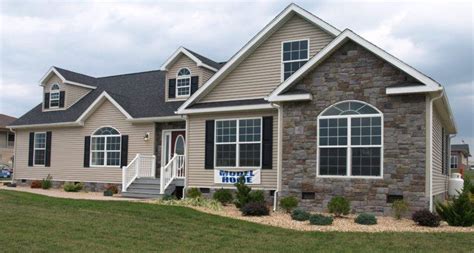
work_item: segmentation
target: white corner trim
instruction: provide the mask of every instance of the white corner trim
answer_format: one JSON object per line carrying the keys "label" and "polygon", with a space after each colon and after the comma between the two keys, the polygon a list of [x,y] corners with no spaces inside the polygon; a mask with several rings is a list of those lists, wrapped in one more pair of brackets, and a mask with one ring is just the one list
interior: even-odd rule
{"label": "white corner trim", "polygon": [[46,81],[48,80],[50,75],[53,74],[54,74],[60,78],[62,82],[68,84],[82,87],[92,89],[96,89],[96,87],[84,84],[71,81],[69,81],[62,76],[56,69],[53,65],[47,72],[46,72],[40,80],[40,82],[39,80],[40,86],[44,86]]}
{"label": "white corner trim", "polygon": [[193,109],[188,109],[176,112],[178,114],[190,114],[203,113],[220,112],[239,111],[256,110],[269,109],[273,109],[273,107],[269,104],[262,104],[258,105],[252,105],[232,106],[226,106],[209,108]]}
{"label": "white corner trim", "polygon": [[334,36],[338,36],[341,32],[329,24],[300,7],[296,4],[292,3],[279,14],[245,45],[215,74],[183,104],[177,110],[180,114],[184,112],[189,105],[202,96],[206,94],[228,73],[233,69],[235,65],[239,64],[241,59],[246,57],[249,53],[249,51],[257,47],[264,40],[273,33],[278,26],[292,16],[292,14],[297,14]]}
{"label": "white corner trim", "polygon": [[133,123],[137,123],[156,122],[170,122],[183,121],[185,120],[182,115],[175,115],[177,116],[172,116],[154,117],[147,117],[139,118],[127,119],[127,121],[129,121]]}
{"label": "white corner trim", "polygon": [[83,122],[88,116],[88,115],[94,111],[99,103],[105,99],[108,99],[120,112],[126,116],[127,120],[130,120],[134,118],[117,102],[105,91],[103,91],[100,96],[96,98],[94,102],[86,109],[76,121],[78,123]]}
{"label": "white corner trim", "polygon": [[293,95],[283,95],[272,98],[274,99],[267,98],[269,97],[265,98],[265,99],[271,102],[275,102],[294,101],[299,101],[312,100],[313,98],[312,94],[295,94]]}
{"label": "white corner trim", "polygon": [[442,87],[435,88],[435,89],[425,86],[411,86],[407,87],[390,87],[386,88],[386,94],[389,95],[405,94],[414,93],[425,93],[434,92],[442,90]]}
{"label": "white corner trim", "polygon": [[185,55],[191,59],[196,63],[198,67],[203,67],[213,71],[215,72],[219,71],[217,69],[210,66],[204,63],[195,56],[190,52],[183,47],[181,46],[173,53],[161,67],[160,70],[164,71],[168,71],[169,67],[181,53]]}
{"label": "white corner trim", "polygon": [[62,122],[58,123],[50,123],[38,124],[24,125],[6,126],[7,128],[16,129],[22,129],[37,128],[41,128],[60,127],[67,127],[78,126],[82,126],[83,124],[79,122]]}

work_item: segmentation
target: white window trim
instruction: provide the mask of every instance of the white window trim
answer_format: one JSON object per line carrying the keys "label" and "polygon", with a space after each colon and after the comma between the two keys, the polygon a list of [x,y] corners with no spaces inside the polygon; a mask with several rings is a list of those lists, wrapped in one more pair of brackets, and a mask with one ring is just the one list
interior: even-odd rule
{"label": "white window trim", "polygon": [[[450,160],[450,169],[458,169],[459,162],[458,160],[458,156],[456,155],[451,155]],[[453,165],[456,165],[454,168]],[[454,159],[454,163],[453,161]]]}
{"label": "white window trim", "polygon": [[[320,113],[317,118],[317,139],[316,174],[318,178],[331,178],[354,179],[383,179],[384,171],[383,165],[384,163],[384,115],[379,109],[372,105],[363,101],[355,100],[345,100],[333,104],[329,106]],[[381,145],[363,145],[351,146],[351,122],[352,118],[365,118],[369,117],[381,117]],[[375,148],[377,147],[381,149],[380,154],[380,176],[351,176],[352,168],[352,148]],[[333,118],[346,118],[348,122],[347,123],[347,145],[335,145],[321,146],[319,145],[320,133],[320,128],[319,119],[329,119]],[[346,148],[346,160],[347,158],[346,167],[346,175],[342,176],[338,175],[320,175],[320,148]],[[346,115],[342,115],[322,116],[328,109],[332,107],[345,102],[357,102],[362,103],[371,107],[380,113],[378,114],[368,114]]]}
{"label": "white window trim", "polygon": [[[49,106],[50,110],[52,107],[52,109],[59,108],[60,104],[60,85],[58,83],[54,83],[51,87],[50,89]],[[52,106],[52,95],[54,94],[58,94],[58,98],[54,100],[57,101],[57,105],[56,106]],[[56,90],[51,89],[56,85],[58,86],[58,89]]]}
{"label": "white window trim", "polygon": [[[191,78],[192,74],[189,68],[183,67],[185,68],[181,68],[177,71],[176,75],[175,96],[176,99],[182,98],[186,98],[190,96],[191,94]],[[178,87],[178,80],[182,80],[187,79],[190,81],[189,82],[188,86],[184,86],[180,87],[179,88],[183,88],[188,87],[189,89],[189,91],[187,95],[179,95],[178,90],[179,90]],[[189,75],[180,76],[178,75],[179,73],[182,69],[187,69],[189,73]]]}
{"label": "white window trim", "polygon": [[[308,38],[303,38],[305,39],[301,39],[282,41],[281,44],[281,82],[285,81],[284,76],[284,64],[287,63],[304,61],[308,61],[310,57],[310,39]],[[286,43],[295,42],[298,41],[307,41],[308,47],[307,52],[308,50],[307,58],[305,59],[294,60],[286,61],[283,60],[284,50],[283,51],[285,42]]]}
{"label": "white window trim", "polygon": [[[46,132],[35,132],[34,134],[33,151],[33,166],[38,167],[45,167],[46,159],[46,151],[47,139],[46,141],[47,136]],[[43,148],[36,148],[36,135],[40,135],[38,134],[44,134],[45,138],[45,147]],[[36,164],[36,150],[44,150],[44,159],[45,163],[43,164]]]}
{"label": "white window trim", "polygon": [[[262,151],[263,143],[263,117],[251,117],[249,118],[241,118],[221,119],[215,120],[214,125],[214,168],[223,169],[249,168],[254,169],[262,169],[263,149]],[[251,120],[253,119],[260,119],[260,141],[258,142],[252,141],[254,142],[240,142],[239,137],[240,120]],[[240,144],[260,144],[260,166],[240,166]],[[236,144],[236,166],[217,166],[217,144]],[[222,121],[233,121],[234,119],[236,122],[236,142],[223,142],[217,143],[217,122]]]}
{"label": "white window trim", "polygon": [[[116,128],[109,126],[104,126],[98,128],[92,132],[91,136],[89,156],[89,166],[93,168],[97,167],[100,168],[105,168],[109,167],[110,168],[119,168],[121,167],[120,163],[119,165],[107,165],[107,151],[108,153],[107,146],[107,137],[119,137],[120,139],[120,145],[118,150],[119,154],[119,160],[121,160],[122,138],[121,139],[122,136],[120,132]],[[104,161],[103,165],[96,165],[92,164],[92,156],[93,152],[104,152]],[[105,137],[104,142],[104,149],[103,151],[97,150],[94,151],[92,148],[93,141],[91,140],[94,138],[102,138]],[[120,134],[108,135],[94,135],[95,132],[102,128],[108,128],[106,127],[115,129]],[[111,152],[117,152],[117,150],[111,150]]]}

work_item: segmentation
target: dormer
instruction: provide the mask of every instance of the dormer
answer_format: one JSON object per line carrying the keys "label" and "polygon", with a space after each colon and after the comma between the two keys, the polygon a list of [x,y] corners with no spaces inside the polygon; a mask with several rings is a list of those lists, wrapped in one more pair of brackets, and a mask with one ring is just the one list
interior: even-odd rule
{"label": "dormer", "polygon": [[[91,85],[95,83],[95,78],[62,69],[53,66],[40,81],[40,84],[43,88],[43,111],[49,111],[66,110],[78,101],[96,87]],[[87,85],[83,82],[89,83]],[[68,76],[67,80],[65,76]]]}
{"label": "dormer", "polygon": [[163,65],[161,68],[162,71],[166,71],[166,76],[165,101],[180,101],[185,100],[198,90],[221,66],[221,64],[213,61],[186,48],[180,47]]}

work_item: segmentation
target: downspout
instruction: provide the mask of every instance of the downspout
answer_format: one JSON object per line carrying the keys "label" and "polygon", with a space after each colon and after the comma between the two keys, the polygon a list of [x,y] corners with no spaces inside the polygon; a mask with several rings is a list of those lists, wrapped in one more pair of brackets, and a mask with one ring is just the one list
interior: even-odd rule
{"label": "downspout", "polygon": [[184,200],[186,194],[188,182],[189,169],[188,162],[189,158],[188,157],[188,152],[189,130],[189,119],[187,115],[180,115],[182,116],[180,117],[185,119],[185,160],[184,164],[185,172],[185,176],[183,189],[183,193],[182,195]]}
{"label": "downspout", "polygon": [[441,89],[441,93],[438,96],[431,98],[429,104],[430,108],[429,131],[429,153],[429,171],[430,175],[429,182],[429,209],[432,213],[433,211],[433,161],[433,142],[432,138],[433,132],[432,127],[433,129],[433,105],[434,101],[439,99],[443,97],[444,93],[444,89]]}
{"label": "downspout", "polygon": [[282,159],[282,122],[283,110],[282,106],[275,103],[271,103],[272,107],[276,108],[278,111],[278,121],[277,148],[278,149],[277,156],[277,188],[274,193],[274,196],[273,211],[277,211],[278,195],[281,190],[281,181]]}
{"label": "downspout", "polygon": [[[12,129],[14,128],[9,128],[11,132],[13,132],[15,134],[13,154],[13,161],[12,165],[13,167],[12,183],[15,183],[15,178],[16,172],[15,174],[16,167],[16,163],[17,159],[16,155],[17,143],[17,133]],[[8,140],[7,141],[7,146],[8,144]],[[8,138],[8,134],[7,137]]]}

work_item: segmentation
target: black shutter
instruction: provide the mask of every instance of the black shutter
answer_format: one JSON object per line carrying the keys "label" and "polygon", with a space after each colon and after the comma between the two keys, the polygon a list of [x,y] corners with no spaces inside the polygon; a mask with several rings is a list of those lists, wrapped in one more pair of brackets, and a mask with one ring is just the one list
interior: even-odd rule
{"label": "black shutter", "polygon": [[169,79],[168,90],[168,98],[175,98],[176,96],[176,79]]}
{"label": "black shutter", "polygon": [[52,137],[52,133],[53,132],[49,131],[47,132],[46,133],[46,146],[45,163],[45,167],[50,167],[51,163],[51,147]]}
{"label": "black shutter", "polygon": [[62,108],[64,108],[65,100],[65,91],[60,91],[59,107]]}
{"label": "black shutter", "polygon": [[90,145],[91,137],[89,136],[85,136],[84,147],[84,162],[83,166],[86,167],[90,167]]}
{"label": "black shutter", "polygon": [[262,169],[272,169],[272,165],[273,143],[273,118],[274,117],[271,116],[267,117],[263,117],[263,123],[262,154]]}
{"label": "black shutter", "polygon": [[198,84],[199,80],[199,76],[192,76],[191,79],[191,95],[195,93],[198,89],[199,88]]}
{"label": "black shutter", "polygon": [[44,107],[45,109],[49,109],[50,93],[45,93],[44,96]]}
{"label": "black shutter", "polygon": [[205,138],[205,169],[214,169],[214,120],[208,120],[206,121]]}
{"label": "black shutter", "polygon": [[128,164],[128,135],[122,135],[121,140],[121,167],[123,166],[127,166]]}
{"label": "black shutter", "polygon": [[29,137],[29,147],[28,162],[28,166],[32,167],[33,165],[33,161],[34,145],[34,132],[30,132]]}

